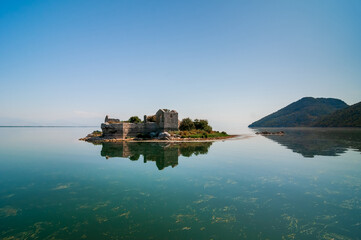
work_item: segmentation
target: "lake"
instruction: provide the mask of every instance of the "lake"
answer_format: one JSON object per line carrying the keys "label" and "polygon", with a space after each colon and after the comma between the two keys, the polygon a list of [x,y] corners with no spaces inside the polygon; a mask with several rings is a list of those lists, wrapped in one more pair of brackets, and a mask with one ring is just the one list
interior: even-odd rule
{"label": "lake", "polygon": [[361,129],[284,129],[285,136],[261,136],[248,132],[252,137],[215,142],[170,144],[166,143],[107,143],[95,145],[77,140],[95,129],[70,127],[49,128],[25,127],[0,127],[0,239],[295,239],[361,239]]}

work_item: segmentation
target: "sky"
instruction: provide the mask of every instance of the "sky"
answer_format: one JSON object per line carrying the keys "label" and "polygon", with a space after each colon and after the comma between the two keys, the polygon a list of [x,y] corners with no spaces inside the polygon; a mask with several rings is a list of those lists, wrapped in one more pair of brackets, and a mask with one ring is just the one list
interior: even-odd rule
{"label": "sky", "polygon": [[0,125],[100,125],[106,115],[125,120],[134,115],[140,116],[154,114],[159,108],[176,109],[181,117],[206,118],[215,129],[237,132],[254,121],[306,96],[340,98],[350,105],[361,101],[361,1],[348,0],[260,1],[232,1],[210,0],[188,1],[132,0],[100,1],[86,0],[36,1],[0,0]]}

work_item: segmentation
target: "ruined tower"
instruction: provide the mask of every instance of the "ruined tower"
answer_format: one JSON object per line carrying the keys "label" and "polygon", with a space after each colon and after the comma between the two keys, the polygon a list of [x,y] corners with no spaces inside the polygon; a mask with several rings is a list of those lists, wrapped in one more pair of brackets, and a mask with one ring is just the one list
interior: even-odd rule
{"label": "ruined tower", "polygon": [[178,129],[178,113],[174,110],[163,109],[159,109],[156,114],[156,121],[161,131],[177,131]]}

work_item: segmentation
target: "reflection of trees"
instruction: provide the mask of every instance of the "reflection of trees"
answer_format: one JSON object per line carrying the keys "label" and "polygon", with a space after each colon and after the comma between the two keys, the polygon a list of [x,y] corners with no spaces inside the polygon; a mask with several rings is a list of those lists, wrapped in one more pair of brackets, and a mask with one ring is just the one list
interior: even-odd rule
{"label": "reflection of trees", "polygon": [[[267,131],[284,131],[285,135],[281,136],[277,135],[265,135],[265,137],[270,139],[292,150],[297,153],[301,154],[305,157],[314,157],[315,155],[328,156],[336,156],[346,152],[349,149],[354,149],[361,152],[361,129],[342,129],[332,128],[334,129],[326,128],[303,128],[305,129],[297,128],[275,128]],[[259,130],[266,130],[264,129],[256,129]]]}
{"label": "reflection of trees", "polygon": [[135,161],[139,160],[140,156],[140,154],[135,154],[137,155],[133,155],[129,157],[130,160]]}
{"label": "reflection of trees", "polygon": [[178,146],[179,150],[179,151],[182,156],[189,157],[194,154],[195,155],[203,154],[207,154],[208,152],[209,147],[211,146],[212,142],[185,142],[187,143],[182,143]]}
{"label": "reflection of trees", "polygon": [[116,157],[128,158],[133,161],[139,160],[141,154],[143,156],[144,162],[151,161],[155,161],[159,171],[169,166],[175,167],[178,163],[178,157],[181,155],[187,157],[194,155],[207,154],[212,142],[182,142],[176,143],[154,142],[127,142],[123,142],[113,143],[102,143],[101,155],[107,158]]}

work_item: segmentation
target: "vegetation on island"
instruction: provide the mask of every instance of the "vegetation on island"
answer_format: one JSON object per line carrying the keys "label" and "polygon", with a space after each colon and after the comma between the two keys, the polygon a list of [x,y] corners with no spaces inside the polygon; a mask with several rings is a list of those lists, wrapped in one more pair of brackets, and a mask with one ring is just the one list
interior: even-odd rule
{"label": "vegetation on island", "polygon": [[169,133],[173,136],[177,136],[181,138],[217,138],[230,136],[225,132],[213,131],[211,126],[209,125],[208,120],[202,120],[196,119],[193,121],[189,118],[184,118],[180,123],[179,127],[179,131],[173,131]]}
{"label": "vegetation on island", "polygon": [[96,130],[91,133],[93,136],[102,136],[102,131]]}
{"label": "vegetation on island", "polygon": [[[133,123],[144,123],[144,121],[143,121],[137,116],[133,116],[131,117],[126,121],[122,121],[120,122]],[[156,116],[154,115],[150,116],[147,116],[147,122],[156,122]]]}
{"label": "vegetation on island", "polygon": [[172,131],[169,133],[173,136],[177,136],[181,138],[218,138],[229,137],[230,135],[223,131],[222,132],[216,131],[207,132],[203,130],[198,130],[194,129],[196,130],[184,131]]}
{"label": "vegetation on island", "polygon": [[338,110],[343,109],[349,107],[346,103],[341,100],[332,98],[321,98],[305,97],[293,103],[292,103],[285,107],[249,125],[249,127],[309,127],[314,126],[314,124],[322,118],[328,115],[333,113]]}
{"label": "vegetation on island", "polygon": [[147,122],[156,122],[156,115],[150,115],[152,116],[147,116],[146,118]]}
{"label": "vegetation on island", "polygon": [[195,119],[193,122],[190,118],[186,118],[182,120],[179,126],[179,130],[184,131],[198,130],[202,130],[208,132],[208,133],[212,132],[212,127],[208,125],[208,120],[203,120]]}
{"label": "vegetation on island", "polygon": [[128,122],[133,123],[141,123],[142,122],[140,118],[137,116],[133,116],[129,118]]}
{"label": "vegetation on island", "polygon": [[102,131],[96,130],[86,136],[86,138],[90,138],[101,137],[103,135]]}
{"label": "vegetation on island", "polygon": [[184,131],[189,131],[195,129],[195,125],[193,121],[189,118],[186,118],[182,120],[179,126],[179,130]]}

